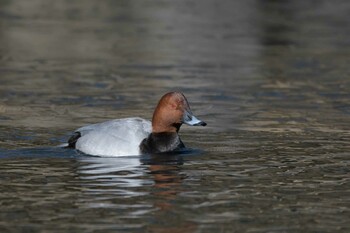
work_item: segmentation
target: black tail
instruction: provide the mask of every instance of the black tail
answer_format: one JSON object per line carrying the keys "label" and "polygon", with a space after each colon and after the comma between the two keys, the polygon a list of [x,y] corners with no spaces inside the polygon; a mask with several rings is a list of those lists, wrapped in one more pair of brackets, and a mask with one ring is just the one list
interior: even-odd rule
{"label": "black tail", "polygon": [[68,142],[68,146],[65,148],[75,148],[76,143],[79,138],[81,137],[81,133],[80,132],[76,132],[69,138]]}

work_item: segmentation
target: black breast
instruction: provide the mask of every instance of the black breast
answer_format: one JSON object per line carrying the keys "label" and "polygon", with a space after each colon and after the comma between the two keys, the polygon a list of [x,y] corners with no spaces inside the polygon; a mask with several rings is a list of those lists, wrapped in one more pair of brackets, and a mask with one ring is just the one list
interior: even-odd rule
{"label": "black breast", "polygon": [[142,141],[140,145],[140,149],[141,153],[145,154],[149,154],[166,152],[178,150],[186,147],[184,145],[182,142],[177,133],[170,133],[164,132],[162,133],[152,133],[146,138]]}

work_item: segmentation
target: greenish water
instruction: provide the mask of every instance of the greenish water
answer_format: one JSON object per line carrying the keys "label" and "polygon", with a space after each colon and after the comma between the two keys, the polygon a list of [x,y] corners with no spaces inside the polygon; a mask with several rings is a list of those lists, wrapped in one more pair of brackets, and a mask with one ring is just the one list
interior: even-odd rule
{"label": "greenish water", "polygon": [[[349,154],[350,148],[350,19],[347,14],[350,4],[346,1],[243,1],[116,1],[10,1],[0,0],[0,232],[274,232],[349,232],[350,200]],[[185,93],[195,114],[208,123],[208,127],[198,128],[182,127],[180,134],[185,144],[194,150],[184,154],[161,157],[145,157],[101,158],[82,155],[73,150],[64,150],[55,146],[67,140],[71,132],[83,125],[116,118],[138,116],[149,119],[160,96],[171,90],[179,90]]]}

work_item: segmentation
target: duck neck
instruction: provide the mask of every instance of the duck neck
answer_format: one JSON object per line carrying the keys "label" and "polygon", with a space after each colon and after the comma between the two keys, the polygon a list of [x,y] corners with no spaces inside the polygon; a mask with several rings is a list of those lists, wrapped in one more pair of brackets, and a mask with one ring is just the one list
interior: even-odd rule
{"label": "duck neck", "polygon": [[156,133],[154,134],[161,133],[166,133],[164,132],[171,133],[178,133],[181,126],[181,124],[180,123],[176,123],[174,124],[167,125],[157,124],[152,124],[152,133]]}

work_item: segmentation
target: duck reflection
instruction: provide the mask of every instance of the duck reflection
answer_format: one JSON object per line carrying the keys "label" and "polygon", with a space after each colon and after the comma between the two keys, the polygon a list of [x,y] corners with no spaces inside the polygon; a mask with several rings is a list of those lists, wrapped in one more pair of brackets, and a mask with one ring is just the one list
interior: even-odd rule
{"label": "duck reflection", "polygon": [[184,162],[182,155],[177,154],[167,155],[153,155],[148,159],[141,160],[144,164],[148,164],[148,174],[152,175],[154,182],[151,193],[153,197],[156,210],[153,216],[154,220],[152,224],[148,225],[147,230],[151,232],[165,232],[170,233],[185,232],[194,232],[197,228],[197,224],[187,220],[185,216],[182,214],[177,205],[178,194],[182,192],[182,183],[188,177],[182,170],[182,166]]}
{"label": "duck reflection", "polygon": [[180,156],[171,156],[153,155],[150,160],[144,161],[144,163],[149,163],[149,170],[148,174],[152,176],[154,183],[151,193],[156,197],[157,202],[155,203],[155,207],[160,210],[168,210],[172,208],[171,200],[175,199],[177,195],[181,190],[182,181],[186,178],[186,174],[181,174],[181,166],[183,163],[183,158]]}
{"label": "duck reflection", "polygon": [[[141,216],[137,216],[147,222],[146,227],[148,232],[194,232],[197,228],[196,224],[187,220],[185,215],[181,214],[181,206],[177,206],[178,198],[178,194],[183,191],[182,185],[187,176],[182,170],[184,160],[182,154],[163,154],[159,155],[151,155],[143,156],[110,158],[92,157],[84,156],[80,157],[80,165],[78,169],[80,179],[84,180],[85,187],[89,194],[100,196],[109,197],[109,204],[114,203],[109,207],[115,206],[117,209],[119,204],[130,205],[130,209],[136,205],[141,205],[148,206]],[[93,207],[97,205],[96,201],[102,201],[99,206],[106,205],[106,198],[102,198],[97,197],[92,203]],[[131,215],[126,217],[132,218],[136,217]]]}
{"label": "duck reflection", "polygon": [[118,195],[118,193],[127,197],[131,196],[138,195],[136,192],[128,188],[144,186],[148,184],[148,186],[151,182],[142,178],[143,174],[143,169],[140,162],[138,156],[130,157],[132,156],[115,158],[111,157],[101,157],[83,156],[79,158],[80,165],[78,169],[80,179],[85,180],[84,184],[85,184],[89,187],[102,195],[108,193]]}

